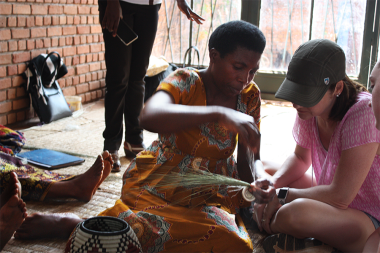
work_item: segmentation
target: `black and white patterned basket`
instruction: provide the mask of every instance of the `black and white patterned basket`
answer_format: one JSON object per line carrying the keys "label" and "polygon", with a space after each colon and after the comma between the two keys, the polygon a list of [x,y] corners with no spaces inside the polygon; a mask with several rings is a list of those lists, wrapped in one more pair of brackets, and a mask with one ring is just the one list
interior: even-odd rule
{"label": "black and white patterned basket", "polygon": [[128,223],[121,219],[105,216],[100,216],[91,218],[90,218],[78,224],[73,233],[72,233],[66,246],[65,252],[122,252],[135,253],[142,252],[142,249],[137,237],[134,232],[130,227]]}

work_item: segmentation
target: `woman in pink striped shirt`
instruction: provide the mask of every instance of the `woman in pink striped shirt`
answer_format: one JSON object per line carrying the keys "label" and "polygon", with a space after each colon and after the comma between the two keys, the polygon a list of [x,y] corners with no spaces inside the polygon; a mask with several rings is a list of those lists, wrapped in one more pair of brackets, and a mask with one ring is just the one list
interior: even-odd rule
{"label": "woman in pink striped shirt", "polygon": [[[255,205],[256,220],[260,228],[275,236],[268,237],[264,243],[266,248],[277,247],[281,244],[280,240],[289,240],[288,235],[298,238],[314,238],[343,251],[362,251],[367,239],[380,224],[380,131],[376,129],[374,112],[369,105],[372,98],[371,94],[361,85],[350,80],[345,73],[346,62],[344,52],[336,43],[323,39],[308,41],[299,47],[290,62],[286,78],[277,92],[276,97],[290,101],[298,112],[293,131],[293,135],[297,144],[294,152],[285,162],[279,171],[274,174],[272,180],[279,194],[268,205]],[[305,173],[311,164],[313,168],[314,180]]]}

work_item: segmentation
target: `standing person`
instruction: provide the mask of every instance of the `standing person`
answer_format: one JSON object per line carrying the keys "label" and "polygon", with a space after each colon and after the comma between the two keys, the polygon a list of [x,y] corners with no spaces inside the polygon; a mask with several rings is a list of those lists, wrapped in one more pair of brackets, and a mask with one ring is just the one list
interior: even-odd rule
{"label": "standing person", "polygon": [[[107,71],[106,78],[105,113],[105,129],[103,133],[104,141],[104,150],[109,150],[112,156],[114,163],[112,170],[114,172],[119,172],[121,166],[118,151],[123,139],[123,114],[125,125],[125,137],[124,148],[126,156],[134,156],[144,149],[143,140],[143,130],[140,125],[138,118],[143,106],[145,85],[144,79],[149,64],[149,60],[156,34],[158,22],[158,13],[162,0],[99,0],[99,15],[100,23],[103,29],[103,34],[105,46],[105,59]],[[116,35],[119,26],[120,18],[131,27],[138,36],[138,39],[128,46],[122,43]],[[186,15],[189,20],[196,21],[199,25],[203,19],[192,11],[185,0],[177,0],[178,7]]]}
{"label": "standing person", "polygon": [[[264,247],[273,249],[274,246],[283,245],[285,240],[290,240],[285,234],[298,238],[315,238],[342,251],[362,252],[367,239],[380,225],[380,190],[379,186],[380,178],[380,131],[376,129],[374,112],[368,105],[372,98],[370,93],[361,85],[351,80],[345,73],[346,60],[343,50],[335,43],[328,40],[320,39],[306,42],[297,49],[289,65],[286,78],[276,93],[276,97],[292,102],[298,114],[292,131],[297,145],[294,152],[285,162],[280,170],[275,173],[272,180],[279,193],[268,205],[255,205],[256,220],[260,228],[271,234],[281,234],[268,237],[264,242]],[[304,175],[311,164],[317,185],[312,187],[312,180]]]}

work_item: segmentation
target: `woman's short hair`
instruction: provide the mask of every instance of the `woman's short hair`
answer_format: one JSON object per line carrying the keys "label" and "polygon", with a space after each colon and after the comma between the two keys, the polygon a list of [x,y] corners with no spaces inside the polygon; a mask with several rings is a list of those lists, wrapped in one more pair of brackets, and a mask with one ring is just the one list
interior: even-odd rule
{"label": "woman's short hair", "polygon": [[222,58],[227,54],[234,52],[238,47],[242,47],[262,54],[264,50],[266,44],[266,40],[264,35],[258,27],[252,24],[245,21],[237,20],[239,21],[231,21],[223,24],[216,28],[210,37],[209,42],[209,50],[215,48],[220,54]]}
{"label": "woman's short hair", "polygon": [[[352,80],[346,75],[342,81],[343,81],[343,89],[341,93],[337,98],[330,112],[329,119],[336,121],[341,121],[351,106],[356,102],[357,96],[359,92],[368,92],[368,90],[361,84]],[[334,92],[336,85],[337,84],[331,84],[329,88],[329,92]]]}

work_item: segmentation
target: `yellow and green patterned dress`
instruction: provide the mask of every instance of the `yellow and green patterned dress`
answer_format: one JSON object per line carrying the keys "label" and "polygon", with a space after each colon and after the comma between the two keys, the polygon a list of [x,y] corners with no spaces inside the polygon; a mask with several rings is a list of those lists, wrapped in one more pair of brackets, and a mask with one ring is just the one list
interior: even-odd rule
{"label": "yellow and green patterned dress", "polygon": [[[173,134],[160,134],[158,140],[154,141],[147,150],[142,152],[133,160],[123,176],[122,196],[113,207],[104,211],[99,215],[118,217],[127,221],[134,230],[142,245],[144,252],[218,252],[222,251],[237,252],[252,252],[252,244],[244,225],[239,215],[239,208],[251,205],[243,199],[240,191],[233,191],[224,187],[195,188],[179,186],[173,187],[161,187],[160,183],[164,182],[168,173],[174,172],[182,174],[185,178],[187,172],[191,169],[207,170],[211,172],[235,178],[239,178],[233,154],[237,143],[237,135],[230,132],[216,122],[209,122],[196,127]],[[180,69],[173,73],[161,83],[158,89],[170,93],[178,104],[193,106],[207,106],[205,87],[197,71],[193,69]],[[260,92],[256,84],[252,83],[238,96],[237,110],[246,114],[253,116],[256,122],[260,119]]]}

